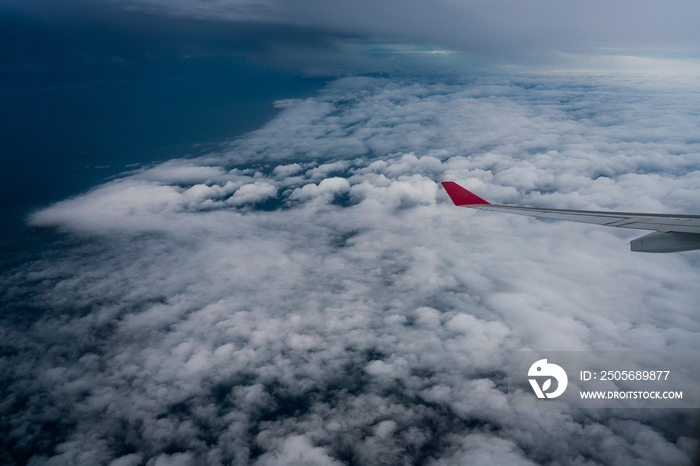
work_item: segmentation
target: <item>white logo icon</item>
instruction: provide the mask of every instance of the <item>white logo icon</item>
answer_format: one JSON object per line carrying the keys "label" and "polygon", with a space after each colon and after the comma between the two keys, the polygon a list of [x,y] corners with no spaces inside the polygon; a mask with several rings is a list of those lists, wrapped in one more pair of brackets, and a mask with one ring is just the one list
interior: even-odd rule
{"label": "white logo icon", "polygon": [[557,389],[550,393],[547,392],[551,386],[552,379],[550,378],[545,381],[541,388],[536,379],[528,379],[538,398],[542,399],[547,398],[555,398],[561,395],[565,390],[568,384],[568,378],[566,373],[563,368],[555,364],[547,363],[547,359],[542,359],[535,362],[530,368],[528,372],[528,377],[553,377],[557,382]]}

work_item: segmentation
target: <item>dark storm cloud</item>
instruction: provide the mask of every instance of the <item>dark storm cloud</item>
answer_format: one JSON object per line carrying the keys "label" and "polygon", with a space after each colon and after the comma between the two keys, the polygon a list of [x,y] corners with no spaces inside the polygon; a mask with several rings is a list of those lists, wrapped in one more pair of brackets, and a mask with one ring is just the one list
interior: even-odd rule
{"label": "dark storm cloud", "polygon": [[[209,80],[228,79],[231,87],[249,86],[243,69],[263,74],[259,87],[280,86],[268,77],[286,73],[306,78],[323,78],[345,76],[363,72],[378,72],[420,68],[426,65],[418,54],[395,61],[393,55],[369,53],[362,47],[363,41],[339,30],[330,30],[322,25],[300,25],[293,21],[251,20],[242,17],[235,21],[225,21],[226,15],[175,15],[129,8],[107,2],[83,2],[55,3],[30,1],[0,6],[0,41],[0,89],[13,94],[21,90],[75,88],[119,82],[139,83],[165,81],[160,87],[167,87],[169,78],[173,81],[198,74]],[[454,68],[454,64],[445,60],[431,60],[432,65],[444,69]],[[183,100],[198,96],[182,95]],[[204,87],[209,83],[196,83]]]}
{"label": "dark storm cloud", "polygon": [[315,99],[278,101],[279,117],[218,153],[148,167],[38,211],[29,218],[33,227],[57,227],[79,243],[4,274],[2,287],[16,319],[1,326],[2,457],[7,463],[143,465],[535,464],[688,465],[697,445],[688,412],[644,411],[517,410],[507,405],[505,370],[508,353],[517,350],[698,350],[698,262],[695,254],[633,255],[627,248],[632,233],[588,225],[541,222],[522,217],[476,213],[454,208],[435,182],[447,178],[461,181],[491,200],[563,207],[690,212],[699,203],[700,161],[697,106],[700,99],[694,82],[568,75],[557,77],[483,77],[451,84],[359,78],[336,81]]}
{"label": "dark storm cloud", "polygon": [[525,53],[530,61],[538,55],[559,51],[591,52],[604,47],[637,48],[690,48],[697,55],[698,32],[693,19],[700,17],[700,9],[695,2],[681,1],[662,5],[655,2],[614,1],[610,2],[565,2],[549,1],[527,2],[505,0],[492,2],[470,1],[448,1],[428,2],[415,0],[406,2],[383,1],[339,2],[302,2],[303,13],[297,16],[314,24],[330,24],[341,30],[353,30],[372,35],[391,35],[412,41],[431,42],[480,55],[495,55],[513,60]]}
{"label": "dark storm cloud", "polygon": [[[236,36],[246,24],[285,26],[295,32],[276,42],[280,49],[276,59],[290,54],[296,60],[304,58],[303,50],[291,47],[297,40],[327,41],[325,52],[332,51],[336,62],[357,60],[347,48],[332,46],[333,39],[345,38],[427,44],[464,52],[478,63],[565,63],[570,66],[586,65],[586,55],[635,56],[698,60],[700,33],[696,25],[700,12],[700,4],[691,0],[677,0],[669,2],[617,0],[612,1],[566,2],[551,0],[528,2],[513,0],[486,1],[364,0],[299,0],[293,1],[259,0],[105,0],[101,3],[78,1],[47,6],[44,2],[9,2],[9,8],[42,16],[60,16],[82,21],[99,18],[115,25],[113,18],[128,17],[128,23],[121,26],[127,29],[148,31],[160,22],[159,16],[179,18],[185,31],[190,28],[220,30]],[[358,67],[338,62],[335,72]],[[268,28],[267,33],[274,32],[274,28]],[[316,49],[308,48],[306,55]]]}
{"label": "dark storm cloud", "polygon": [[388,37],[410,42],[433,43],[485,57],[492,56],[513,60],[525,54],[528,62],[540,55],[560,51],[598,54],[603,49],[617,48],[649,55],[689,55],[697,59],[700,34],[695,24],[700,16],[700,6],[692,0],[679,0],[667,2],[617,0],[613,1],[565,2],[550,0],[527,2],[510,0],[490,1],[457,1],[451,0],[429,1],[419,0],[397,1],[392,0],[372,1],[317,0],[279,1],[222,0],[216,2],[193,0],[134,0],[111,2],[124,7],[190,17],[239,21],[275,22],[324,29],[330,32],[367,37]]}
{"label": "dark storm cloud", "polygon": [[[261,62],[273,57],[282,43],[291,48],[334,52],[336,46],[314,28],[304,29],[282,24],[203,21],[185,17],[172,18],[159,15],[140,14],[98,3],[88,7],[82,2],[75,2],[67,6],[62,4],[37,6],[30,15],[21,6],[0,10],[0,19],[3,25],[0,35],[4,46],[0,48],[1,71],[18,73],[23,79],[43,77],[53,85],[74,84],[71,79],[82,83],[99,78],[116,80],[133,77],[133,69],[156,64],[173,67],[170,62],[177,60],[246,59]],[[61,77],[69,82],[60,82]]]}

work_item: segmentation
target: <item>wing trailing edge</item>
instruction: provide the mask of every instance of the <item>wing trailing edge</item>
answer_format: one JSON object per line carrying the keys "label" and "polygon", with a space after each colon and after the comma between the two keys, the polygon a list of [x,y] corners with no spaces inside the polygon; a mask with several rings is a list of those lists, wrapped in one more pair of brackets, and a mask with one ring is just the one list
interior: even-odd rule
{"label": "wing trailing edge", "polygon": [[554,220],[560,220],[622,228],[656,231],[631,242],[631,250],[637,252],[676,252],[700,249],[700,215],[684,215],[595,211],[555,209],[526,207],[491,204],[485,200],[452,181],[446,181],[441,183],[451,199],[456,206],[523,215]]}

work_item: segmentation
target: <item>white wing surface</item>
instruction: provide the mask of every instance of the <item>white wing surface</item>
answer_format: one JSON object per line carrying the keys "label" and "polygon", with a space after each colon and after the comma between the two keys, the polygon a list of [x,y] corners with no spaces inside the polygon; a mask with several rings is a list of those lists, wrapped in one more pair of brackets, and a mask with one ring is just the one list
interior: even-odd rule
{"label": "white wing surface", "polygon": [[539,208],[499,205],[491,204],[454,182],[447,181],[441,183],[456,206],[492,211],[509,213],[556,220],[561,220],[632,229],[649,230],[657,232],[637,239],[631,242],[631,251],[642,252],[676,252],[700,249],[700,215],[686,215],[618,212],[571,210]]}

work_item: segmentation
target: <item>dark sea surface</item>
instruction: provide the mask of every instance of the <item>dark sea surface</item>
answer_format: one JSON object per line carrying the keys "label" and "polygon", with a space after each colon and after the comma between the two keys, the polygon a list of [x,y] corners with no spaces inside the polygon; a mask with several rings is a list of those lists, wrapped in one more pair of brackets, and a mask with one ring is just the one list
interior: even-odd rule
{"label": "dark sea surface", "polygon": [[124,13],[122,17],[97,18],[92,20],[65,18],[53,19],[33,17],[0,10],[0,187],[0,251],[4,256],[37,242],[23,220],[33,209],[84,191],[118,174],[142,165],[178,157],[195,156],[265,124],[275,113],[270,104],[276,99],[309,97],[328,80],[300,78],[295,71],[264,61],[264,37],[269,37],[271,31],[242,30],[242,26],[151,18]]}

